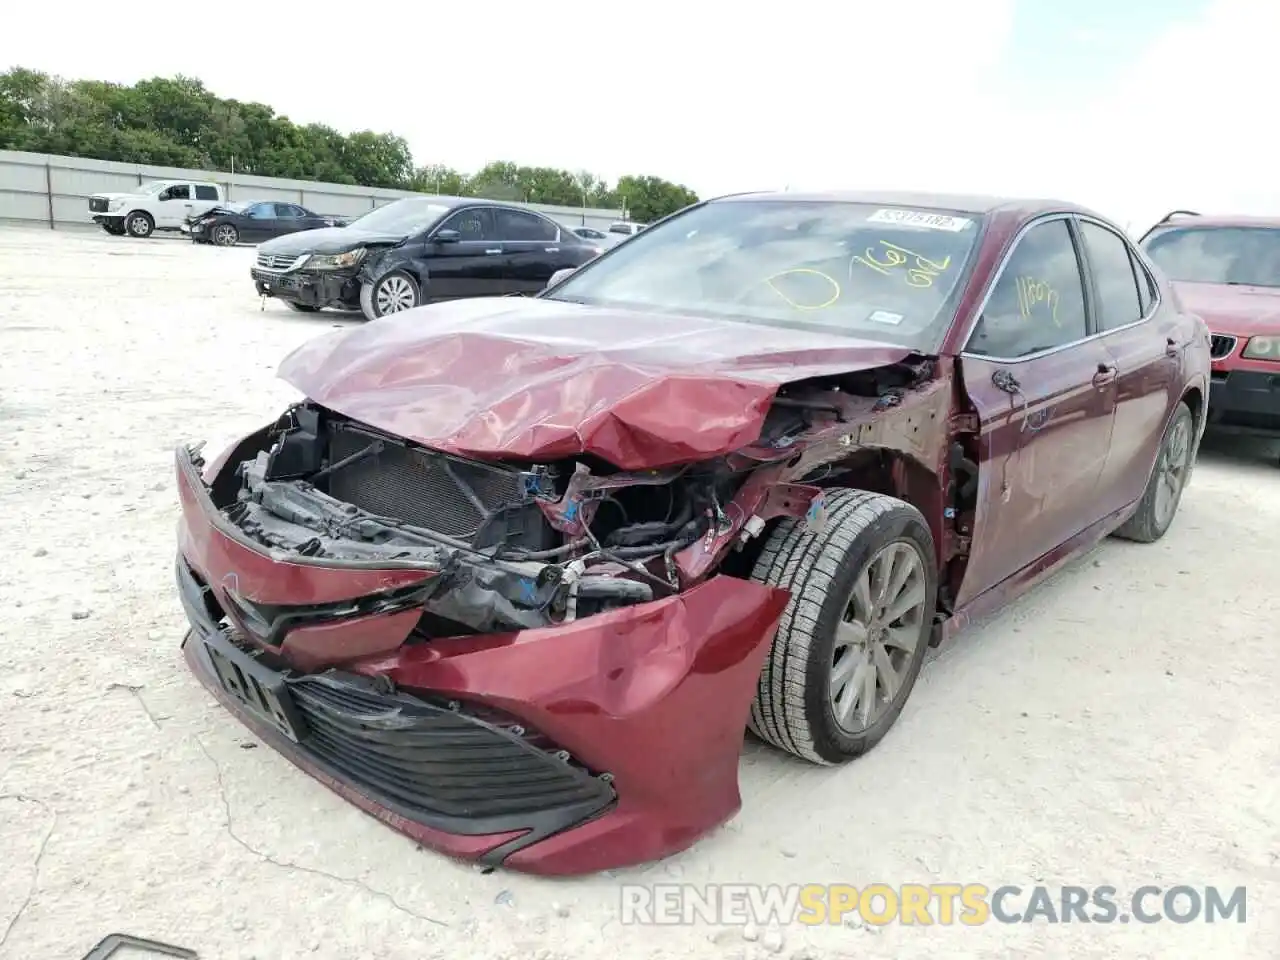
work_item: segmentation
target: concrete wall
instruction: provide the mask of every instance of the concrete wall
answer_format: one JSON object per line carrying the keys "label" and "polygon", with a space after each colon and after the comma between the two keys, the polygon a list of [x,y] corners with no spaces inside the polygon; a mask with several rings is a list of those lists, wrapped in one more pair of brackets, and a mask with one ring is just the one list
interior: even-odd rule
{"label": "concrete wall", "polygon": [[[357,216],[393,200],[418,195],[407,191],[241,175],[232,178],[229,173],[184,169],[0,150],[0,220],[56,227],[91,224],[86,198],[97,192],[129,192],[142,183],[164,179],[187,179],[220,182],[229,200],[275,200],[296,202],[320,214]],[[603,228],[621,217],[621,211],[531,204],[525,205],[569,226],[583,225]]]}

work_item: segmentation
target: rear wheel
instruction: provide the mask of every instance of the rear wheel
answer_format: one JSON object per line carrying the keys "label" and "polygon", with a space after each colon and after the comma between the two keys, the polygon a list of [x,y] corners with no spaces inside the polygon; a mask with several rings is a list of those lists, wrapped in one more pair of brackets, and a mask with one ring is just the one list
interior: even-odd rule
{"label": "rear wheel", "polygon": [[421,302],[421,293],[417,283],[410,275],[403,271],[394,271],[371,283],[365,283],[360,290],[360,301],[362,312],[369,321],[418,306]]}
{"label": "rear wheel", "polygon": [[1155,466],[1135,514],[1114,532],[1116,537],[1146,543],[1160,539],[1172,524],[1192,468],[1194,418],[1186,402],[1180,402],[1165,431],[1157,456]]}
{"label": "rear wheel", "polygon": [[151,216],[143,211],[136,211],[129,214],[125,221],[125,230],[132,236],[139,238],[147,238],[154,232],[155,224]]}
{"label": "rear wheel", "polygon": [[757,736],[781,749],[817,764],[838,764],[865,753],[880,741],[898,717],[919,673],[929,642],[936,603],[937,571],[932,535],[921,513],[895,497],[843,489],[827,493],[827,525],[813,533],[799,521],[785,520],[771,533],[751,575],[754,579],[792,592],[760,678],[748,725]]}
{"label": "rear wheel", "polygon": [[237,228],[232,224],[225,223],[216,225],[212,232],[212,240],[215,245],[224,246],[233,246],[239,242],[239,236]]}

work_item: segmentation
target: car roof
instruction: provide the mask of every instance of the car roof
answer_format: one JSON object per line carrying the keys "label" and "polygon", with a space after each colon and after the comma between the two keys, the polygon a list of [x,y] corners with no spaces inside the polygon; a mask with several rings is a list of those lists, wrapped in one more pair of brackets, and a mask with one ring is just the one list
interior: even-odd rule
{"label": "car roof", "polygon": [[533,213],[546,217],[546,214],[515,202],[507,202],[479,197],[460,197],[448,195],[418,194],[408,197],[399,197],[390,202],[402,200],[421,200],[452,208],[467,205],[482,205]]}
{"label": "car roof", "polygon": [[1229,214],[1201,214],[1191,211],[1174,211],[1152,227],[1152,231],[1157,228],[1188,227],[1210,228],[1227,227],[1261,227],[1280,228],[1280,216],[1268,216]]}
{"label": "car roof", "polygon": [[999,213],[1011,214],[1021,219],[1049,212],[1072,212],[1100,216],[1084,206],[1065,201],[1047,198],[1020,198],[1007,196],[899,191],[839,191],[811,192],[769,191],[735,194],[717,198],[714,202],[748,202],[758,200],[783,200],[801,202],[828,202],[851,203],[944,210],[979,215]]}

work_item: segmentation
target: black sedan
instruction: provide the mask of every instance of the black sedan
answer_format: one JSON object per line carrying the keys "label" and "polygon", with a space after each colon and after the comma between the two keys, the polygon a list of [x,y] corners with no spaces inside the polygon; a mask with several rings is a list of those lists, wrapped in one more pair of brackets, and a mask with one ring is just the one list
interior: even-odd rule
{"label": "black sedan", "polygon": [[267,201],[227,202],[188,219],[181,228],[194,242],[228,246],[243,242],[255,243],[302,231],[324,228],[346,226],[346,218],[318,214],[297,204]]}
{"label": "black sedan", "polygon": [[556,272],[581,266],[602,252],[602,248],[577,236],[568,228],[529,208],[471,198],[421,196],[397,200],[367,213],[341,229],[325,229],[277,239],[260,245],[251,275],[258,295],[280,299],[297,312],[312,313],[327,307],[361,311],[370,320],[427,303],[473,297],[538,294]]}

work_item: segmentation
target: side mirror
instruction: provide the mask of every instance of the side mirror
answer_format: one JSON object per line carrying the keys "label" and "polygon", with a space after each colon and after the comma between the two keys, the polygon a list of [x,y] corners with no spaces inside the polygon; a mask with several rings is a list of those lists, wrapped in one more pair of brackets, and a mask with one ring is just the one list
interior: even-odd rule
{"label": "side mirror", "polygon": [[576,268],[570,267],[561,269],[552,274],[547,284],[548,289],[554,286],[575,272]]}
{"label": "side mirror", "polygon": [[160,192],[157,199],[160,201],[166,201],[172,199],[173,195],[170,189],[165,189]]}
{"label": "side mirror", "polygon": [[450,229],[445,229],[437,232],[432,239],[437,243],[458,243],[461,239],[461,235],[459,231]]}

